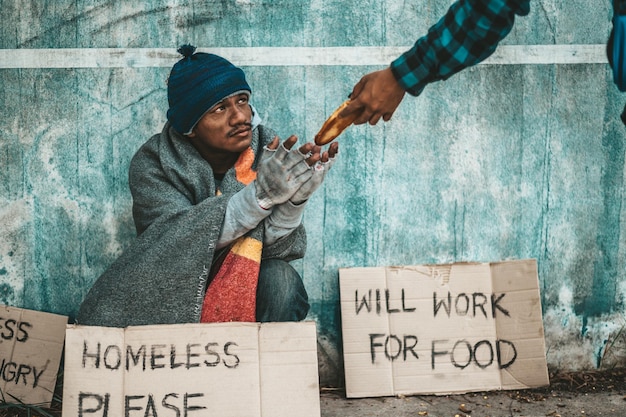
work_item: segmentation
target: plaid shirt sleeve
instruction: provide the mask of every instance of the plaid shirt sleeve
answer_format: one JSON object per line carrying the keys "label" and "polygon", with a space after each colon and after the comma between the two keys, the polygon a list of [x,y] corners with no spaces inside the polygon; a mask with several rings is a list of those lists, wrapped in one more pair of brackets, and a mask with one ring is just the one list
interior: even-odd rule
{"label": "plaid shirt sleeve", "polygon": [[417,41],[412,48],[391,63],[391,69],[399,83],[411,94],[416,96],[420,94],[428,83],[446,79],[465,68],[477,64],[492,54],[500,41],[506,37],[513,27],[515,15],[523,16],[528,14],[530,9],[529,0],[459,0],[452,5],[444,17],[429,29],[428,33]]}

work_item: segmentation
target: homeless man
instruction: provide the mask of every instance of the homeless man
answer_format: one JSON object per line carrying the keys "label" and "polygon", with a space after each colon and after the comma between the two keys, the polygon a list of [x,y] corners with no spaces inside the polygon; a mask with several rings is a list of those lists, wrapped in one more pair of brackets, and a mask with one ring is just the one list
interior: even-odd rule
{"label": "homeless man", "polygon": [[289,261],[303,257],[306,249],[306,236],[301,220],[306,201],[322,182],[338,151],[336,143],[325,152],[310,142],[296,148],[297,137],[293,136],[281,143],[275,133],[264,125],[249,102],[251,91],[242,70],[223,58],[212,54],[195,52],[195,47],[186,44],[178,50],[184,57],[172,67],[168,82],[168,119],[161,133],[150,138],[133,157],[129,171],[129,183],[133,199],[133,216],[138,236],[133,243],[95,283],[82,303],[77,318],[77,324],[117,327],[136,325],[199,322],[252,321],[299,321],[306,317],[309,307],[307,294],[301,278]]}

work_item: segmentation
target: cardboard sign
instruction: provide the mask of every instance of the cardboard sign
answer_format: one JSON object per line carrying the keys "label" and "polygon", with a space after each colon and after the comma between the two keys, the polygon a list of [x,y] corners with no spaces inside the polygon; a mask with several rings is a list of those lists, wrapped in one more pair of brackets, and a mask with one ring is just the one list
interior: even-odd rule
{"label": "cardboard sign", "polygon": [[56,384],[63,347],[67,317],[59,315],[5,306],[0,306],[0,383],[1,399],[8,403],[20,403],[50,407]]}
{"label": "cardboard sign", "polygon": [[474,391],[519,389],[543,386],[549,384],[536,260],[490,263],[467,263],[378,268],[352,268],[340,270],[340,283],[346,391],[348,397],[363,397],[405,394],[442,394]]}
{"label": "cardboard sign", "polygon": [[64,388],[62,413],[64,417],[173,416],[244,416],[249,417],[320,416],[316,329],[314,322],[294,323],[231,323],[143,326],[129,327],[125,329],[83,326],[68,326],[66,333]]}

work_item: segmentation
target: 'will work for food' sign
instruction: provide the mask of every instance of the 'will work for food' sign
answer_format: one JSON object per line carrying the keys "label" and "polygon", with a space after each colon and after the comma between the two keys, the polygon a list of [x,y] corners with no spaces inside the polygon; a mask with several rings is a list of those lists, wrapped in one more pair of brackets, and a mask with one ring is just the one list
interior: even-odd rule
{"label": "'will work for food' sign", "polygon": [[340,270],[340,284],[344,358],[347,397],[382,396],[404,394],[431,394],[540,387],[549,384],[548,376],[536,260],[519,260],[488,263],[465,263],[377,268],[346,268]]}

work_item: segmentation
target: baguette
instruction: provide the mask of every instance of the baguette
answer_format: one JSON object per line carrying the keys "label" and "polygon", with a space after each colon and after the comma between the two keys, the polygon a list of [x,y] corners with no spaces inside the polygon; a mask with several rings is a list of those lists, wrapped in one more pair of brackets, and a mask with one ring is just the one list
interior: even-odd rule
{"label": "baguette", "polygon": [[349,126],[355,121],[360,112],[356,112],[346,117],[340,117],[339,115],[344,108],[350,103],[350,99],[348,99],[339,106],[324,123],[314,140],[316,145],[322,146],[329,143],[335,139]]}

